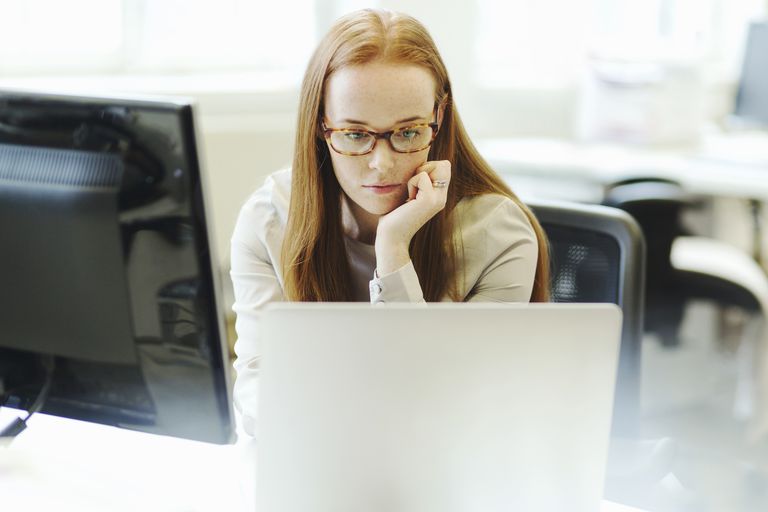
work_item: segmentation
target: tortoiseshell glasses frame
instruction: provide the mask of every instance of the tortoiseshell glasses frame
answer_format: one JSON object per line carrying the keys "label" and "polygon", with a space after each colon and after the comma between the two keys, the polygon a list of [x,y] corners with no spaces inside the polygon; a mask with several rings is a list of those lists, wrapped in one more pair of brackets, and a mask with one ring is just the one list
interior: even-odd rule
{"label": "tortoiseshell glasses frame", "polygon": [[[324,121],[321,124],[322,131],[326,140],[334,151],[340,154],[348,156],[361,156],[369,153],[374,150],[379,139],[386,139],[394,152],[407,154],[422,151],[431,146],[437,136],[438,130],[438,122],[416,124],[384,132],[378,132],[357,128],[333,128],[327,127]],[[351,133],[366,134],[372,137],[370,147],[359,151],[349,151],[338,148],[333,144],[333,133]],[[431,128],[431,134],[428,141],[426,141],[417,148],[400,149],[392,142],[392,137],[411,130],[416,130],[420,128]],[[437,115],[437,107],[435,110],[435,119]]]}

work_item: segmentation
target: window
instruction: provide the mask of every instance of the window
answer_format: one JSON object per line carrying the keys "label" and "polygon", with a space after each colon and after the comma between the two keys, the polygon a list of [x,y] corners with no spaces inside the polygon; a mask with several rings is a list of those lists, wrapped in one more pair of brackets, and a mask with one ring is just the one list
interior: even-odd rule
{"label": "window", "polygon": [[63,2],[48,0],[0,0],[0,18],[2,22],[0,33],[0,75],[12,73],[39,73],[43,70],[70,71],[74,72],[113,67],[120,60],[124,35],[122,20],[122,2],[118,0],[70,0]]}
{"label": "window", "polygon": [[716,80],[735,79],[741,60],[741,51],[748,21],[765,13],[765,0],[537,0],[476,0],[477,12],[475,51],[476,84],[482,87],[499,88],[508,87],[563,88],[576,82],[589,55],[600,55],[618,59],[642,59],[653,61],[675,58],[700,61]]}
{"label": "window", "polygon": [[558,87],[573,77],[580,66],[584,54],[587,14],[584,9],[586,1],[580,0],[477,0],[475,55],[476,79],[479,85],[490,87]]}
{"label": "window", "polygon": [[251,0],[66,0],[0,0],[0,16],[3,20],[3,29],[0,33],[0,74],[155,73],[173,73],[223,71],[264,71],[289,73],[298,77],[315,42],[315,0],[292,0],[288,2],[263,2]]}

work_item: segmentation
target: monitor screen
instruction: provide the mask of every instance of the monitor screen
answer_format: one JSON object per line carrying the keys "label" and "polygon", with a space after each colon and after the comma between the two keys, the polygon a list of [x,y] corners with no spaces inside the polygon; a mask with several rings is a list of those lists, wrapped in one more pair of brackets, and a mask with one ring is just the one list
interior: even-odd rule
{"label": "monitor screen", "polygon": [[747,38],[741,75],[736,100],[734,115],[741,120],[748,123],[768,127],[768,22],[755,22],[750,25]]}
{"label": "monitor screen", "polygon": [[217,267],[212,255],[191,105],[187,101],[72,97],[0,90],[0,352],[0,405],[28,409],[46,388],[40,412],[149,432],[217,443],[230,442],[234,431],[229,393],[229,361],[223,335],[223,314],[217,305]]}

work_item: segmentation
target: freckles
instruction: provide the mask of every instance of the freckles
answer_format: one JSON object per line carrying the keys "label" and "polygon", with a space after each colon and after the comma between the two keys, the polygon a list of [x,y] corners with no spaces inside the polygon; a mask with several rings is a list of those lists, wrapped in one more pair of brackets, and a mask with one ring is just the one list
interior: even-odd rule
{"label": "freckles", "polygon": [[415,174],[417,169],[423,165],[428,161],[428,151],[425,151],[425,154],[417,154],[419,153],[414,154],[413,160],[410,162],[409,166],[412,170],[411,175]]}

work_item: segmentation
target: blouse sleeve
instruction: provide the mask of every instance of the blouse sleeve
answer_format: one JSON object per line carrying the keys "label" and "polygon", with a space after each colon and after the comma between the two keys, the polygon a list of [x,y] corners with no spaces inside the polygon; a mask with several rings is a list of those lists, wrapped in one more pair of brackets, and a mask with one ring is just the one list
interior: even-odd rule
{"label": "blouse sleeve", "polygon": [[408,263],[396,271],[381,277],[374,273],[374,278],[369,282],[370,300],[373,304],[389,302],[400,302],[421,303],[425,302],[421,286],[416,272],[412,262],[410,259]]}
{"label": "blouse sleeve", "polygon": [[532,226],[524,212],[514,201],[506,197],[491,210],[485,211],[482,218],[467,228],[470,232],[464,240],[466,255],[473,254],[468,262],[467,273],[477,276],[475,283],[468,286],[469,290],[465,300],[481,302],[529,302],[533,287],[538,257],[538,241]]}
{"label": "blouse sleeve", "polygon": [[269,303],[284,300],[282,284],[272,262],[280,260],[278,252],[280,244],[277,240],[272,240],[277,220],[273,210],[271,213],[265,204],[249,201],[240,212],[231,242],[231,276],[235,299],[233,309],[236,314],[236,330],[238,339],[235,344],[236,359],[234,365],[237,375],[234,387],[234,404],[241,417],[243,429],[249,434],[253,436],[257,417],[259,358],[261,352],[259,325],[264,306]]}

